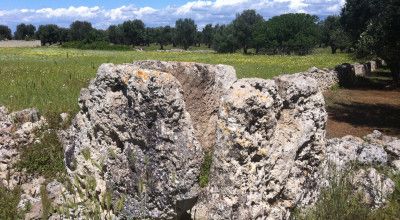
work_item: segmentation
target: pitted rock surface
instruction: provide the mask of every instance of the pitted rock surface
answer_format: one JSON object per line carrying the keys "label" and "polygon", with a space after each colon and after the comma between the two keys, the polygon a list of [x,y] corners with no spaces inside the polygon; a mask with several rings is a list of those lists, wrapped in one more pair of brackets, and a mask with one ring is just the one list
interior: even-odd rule
{"label": "pitted rock surface", "polygon": [[190,113],[197,138],[205,149],[212,149],[215,144],[215,130],[218,110],[220,103],[220,98],[229,88],[231,84],[237,80],[235,70],[233,67],[224,65],[212,65],[195,63],[177,62],[171,62],[153,61],[138,61],[133,63],[134,66],[141,69],[147,69],[170,73],[181,83],[184,94],[183,98],[186,104],[186,110]]}
{"label": "pitted rock surface", "polygon": [[339,81],[338,72],[334,70],[330,70],[325,68],[323,69],[319,69],[315,67],[312,67],[306,72],[296,74],[301,75],[315,79],[320,90],[323,92],[330,89],[333,86],[339,83]]}
{"label": "pitted rock surface", "polygon": [[38,140],[35,134],[36,131],[43,127],[46,123],[45,119],[40,115],[36,109],[28,109],[17,112],[9,113],[6,107],[0,106],[0,184],[8,188],[12,189],[16,186],[24,183],[28,181],[30,177],[16,169],[15,165],[19,159],[21,150],[31,144]]}
{"label": "pitted rock surface", "polygon": [[[28,174],[24,170],[20,170],[16,168],[17,163],[20,159],[21,151],[26,148],[30,147],[32,144],[40,141],[37,132],[45,127],[47,121],[40,114],[37,109],[27,109],[20,111],[9,113],[5,107],[0,106],[0,186],[10,190],[20,187],[20,200],[17,208],[22,212],[26,212],[25,219],[37,219],[41,218],[42,212],[42,205],[39,191],[40,187],[44,182],[44,178]],[[25,210],[28,203],[32,206],[30,210]]]}
{"label": "pitted rock surface", "polygon": [[[65,137],[65,158],[68,171],[77,191],[91,189],[86,185],[92,185],[92,192],[87,192],[87,195],[98,195],[98,204],[111,196],[113,205],[120,202],[120,207],[113,206],[113,213],[106,213],[105,218],[118,213],[120,218],[143,218],[173,219],[178,217],[195,204],[199,190],[198,179],[203,156],[203,150],[197,139],[192,124],[191,116],[186,109],[182,87],[178,80],[171,74],[158,71],[138,68],[136,64],[124,65],[103,64],[100,68],[96,78],[87,89],[82,90],[79,102],[81,109]],[[84,202],[93,198],[89,196],[80,196],[79,200]]]}
{"label": "pitted rock surface", "polygon": [[366,170],[362,169],[357,172],[353,180],[353,185],[358,192],[362,193],[364,202],[374,207],[381,207],[386,202],[389,195],[393,193],[395,184],[391,179],[378,172],[375,168],[370,168]]}
{"label": "pitted rock surface", "polygon": [[[323,184],[327,182],[323,179],[331,175],[329,172],[351,172],[354,177],[351,182],[356,192],[362,193],[365,202],[375,208],[380,207],[385,204],[388,198],[394,190],[394,182],[388,177],[386,173],[380,173],[373,167],[376,166],[380,167],[389,165],[393,167],[394,173],[398,172],[400,165],[398,162],[400,158],[395,152],[393,143],[397,143],[398,139],[394,137],[386,136],[378,131],[374,131],[373,133],[361,138],[350,136],[346,136],[342,138],[335,138],[328,140],[326,160],[323,177],[320,182]],[[369,167],[366,169],[357,169],[357,164],[360,164],[365,167]]]}
{"label": "pitted rock surface", "polygon": [[208,194],[196,208],[198,212],[195,217],[208,219],[287,219],[290,214],[289,210],[297,205],[312,203],[317,197],[315,188],[317,184],[318,174],[318,168],[323,158],[326,115],[323,97],[314,79],[301,75],[284,75],[274,80],[242,79],[237,81],[222,99],[219,114],[217,133],[217,141],[211,173],[211,180],[208,190]]}
{"label": "pitted rock surface", "polygon": [[[381,206],[394,187],[386,176],[373,169],[373,165],[390,165],[397,170],[399,160],[397,139],[375,132],[362,139],[350,136],[328,140],[324,137],[327,118],[322,92],[338,82],[342,73],[325,69],[313,68],[306,72],[276,77],[272,80],[254,79],[237,79],[232,66],[153,61],[140,61],[132,64],[119,65],[105,64],[101,66],[96,77],[87,88],[82,90],[79,101],[80,111],[76,116],[71,127],[64,133],[65,159],[67,170],[76,193],[74,199],[79,205],[73,212],[75,218],[83,218],[86,213],[100,209],[101,219],[186,219],[189,212],[195,219],[290,219],[290,213],[294,208],[312,205],[317,201],[321,187],[326,187],[327,164],[333,164],[336,170],[344,170],[355,161],[369,167],[356,173],[357,191],[363,192],[373,206]],[[212,150],[212,163],[209,186],[201,190],[198,183],[205,150]],[[375,187],[380,186],[375,180],[385,180],[386,190],[380,191]]]}

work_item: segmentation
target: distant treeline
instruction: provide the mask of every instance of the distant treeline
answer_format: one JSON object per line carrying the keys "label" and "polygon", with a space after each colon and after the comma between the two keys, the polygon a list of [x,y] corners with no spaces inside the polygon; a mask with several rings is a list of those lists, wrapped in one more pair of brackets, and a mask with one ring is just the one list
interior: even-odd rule
{"label": "distant treeline", "polygon": [[[13,36],[10,29],[6,26],[0,26],[0,40],[8,39],[27,40],[36,39],[41,40],[43,45],[61,44],[65,46],[86,49],[128,49],[132,46],[147,46],[151,44],[158,44],[161,50],[167,45],[179,46],[186,50],[191,46],[204,44],[218,52],[225,53],[231,53],[240,50],[247,54],[251,49],[253,53],[284,54],[309,54],[316,45],[331,45],[333,53],[338,48],[343,50],[348,47],[349,42],[337,23],[338,17],[329,17],[324,21],[319,21],[318,17],[307,14],[285,14],[266,20],[254,10],[246,10],[239,14],[229,25],[217,25],[207,24],[200,32],[192,19],[181,19],[177,20],[174,27],[169,26],[157,27],[148,27],[140,20],[130,20],[117,25],[110,25],[107,30],[95,29],[90,22],[82,21],[74,21],[69,28],[63,28],[53,24],[41,25],[37,28],[30,24],[19,24]],[[328,39],[333,28],[338,39]]]}
{"label": "distant treeline", "polygon": [[204,44],[220,53],[231,53],[241,50],[245,53],[280,54],[297,54],[302,55],[309,54],[315,47],[329,46],[333,54],[338,50],[355,52],[357,56],[379,56],[387,61],[395,80],[400,79],[400,0],[347,0],[339,16],[329,16],[322,21],[316,16],[302,13],[288,14],[273,17],[266,20],[254,10],[246,10],[236,16],[230,24],[224,25],[217,25],[207,24],[200,32],[192,19],[181,19],[177,20],[174,27],[169,26],[157,27],[148,27],[140,20],[130,20],[118,25],[110,25],[107,30],[94,29],[91,23],[84,21],[74,21],[69,28],[63,28],[53,24],[39,26],[37,30],[35,26],[28,24],[19,24],[13,36],[10,29],[6,26],[0,26],[0,40],[13,38],[19,40],[40,39],[43,45],[60,44],[64,46],[85,49],[130,49],[134,46],[148,46],[152,44],[158,44],[161,50],[166,45],[178,46],[184,49]]}

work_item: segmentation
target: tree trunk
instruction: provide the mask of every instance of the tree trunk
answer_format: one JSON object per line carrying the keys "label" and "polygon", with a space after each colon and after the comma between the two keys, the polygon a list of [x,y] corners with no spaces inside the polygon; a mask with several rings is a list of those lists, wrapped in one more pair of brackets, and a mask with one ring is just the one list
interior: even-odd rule
{"label": "tree trunk", "polygon": [[247,54],[247,46],[244,46],[243,49],[243,53],[246,54]]}
{"label": "tree trunk", "polygon": [[331,50],[332,54],[336,54],[337,48],[336,46],[331,46]]}
{"label": "tree trunk", "polygon": [[393,62],[387,61],[389,68],[390,69],[392,74],[393,80],[395,86],[399,86],[400,80],[400,63],[399,61],[395,61]]}
{"label": "tree trunk", "polygon": [[256,49],[256,54],[260,53],[259,52],[259,46],[257,46]]}
{"label": "tree trunk", "polygon": [[164,50],[163,45],[164,44],[160,44],[160,50]]}

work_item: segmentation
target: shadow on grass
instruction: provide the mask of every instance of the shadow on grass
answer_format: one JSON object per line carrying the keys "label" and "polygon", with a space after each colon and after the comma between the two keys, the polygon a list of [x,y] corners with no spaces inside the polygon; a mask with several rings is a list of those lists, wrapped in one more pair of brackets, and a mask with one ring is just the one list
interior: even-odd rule
{"label": "shadow on grass", "polygon": [[354,126],[366,126],[383,131],[387,131],[392,134],[395,133],[400,134],[400,116],[399,118],[400,107],[386,104],[370,104],[355,102],[349,103],[334,103],[333,105],[326,107],[329,113],[333,120],[348,123]]}
{"label": "shadow on grass", "polygon": [[354,90],[352,89],[359,90],[396,90],[400,88],[398,86],[394,86],[391,74],[390,72],[383,70],[375,72],[374,72],[368,76],[364,77],[358,77],[351,79],[353,81],[347,81],[347,77],[343,82],[339,82],[343,88],[349,89]]}

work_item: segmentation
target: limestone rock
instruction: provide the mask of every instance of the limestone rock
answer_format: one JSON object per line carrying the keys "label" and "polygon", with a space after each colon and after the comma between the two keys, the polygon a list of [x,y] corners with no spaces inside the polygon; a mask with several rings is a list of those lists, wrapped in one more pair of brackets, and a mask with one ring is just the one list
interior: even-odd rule
{"label": "limestone rock", "polygon": [[71,116],[67,113],[62,113],[60,114],[61,122],[62,124],[67,123]]}
{"label": "limestone rock", "polygon": [[11,189],[20,184],[27,183],[30,177],[23,173],[16,170],[15,165],[19,158],[20,154],[20,150],[37,140],[35,136],[35,131],[41,128],[46,124],[46,120],[42,117],[40,115],[36,109],[28,109],[17,112],[9,113],[6,107],[0,106],[0,184]]}
{"label": "limestone rock", "polygon": [[362,148],[364,142],[361,138],[350,136],[346,136],[342,138],[334,138],[327,141],[327,152],[326,159],[327,157],[328,166],[335,166],[339,170],[343,170],[351,161],[356,161],[358,157],[358,153]]}
{"label": "limestone rock", "polygon": [[29,109],[25,109],[21,111],[11,113],[10,115],[14,122],[23,124],[24,123],[29,122],[34,123],[40,120],[40,114],[38,110],[33,108]]}
{"label": "limestone rock", "polygon": [[351,64],[345,63],[335,67],[335,69],[338,73],[339,85],[345,87],[349,87],[353,86],[356,82],[356,77],[353,66]]}
{"label": "limestone rock", "polygon": [[150,61],[139,61],[132,63],[136,68],[153,70],[170,73],[181,83],[184,94],[183,98],[185,102],[187,111],[190,113],[197,138],[205,149],[210,149],[214,147],[215,143],[215,130],[217,118],[217,114],[220,103],[220,98],[229,88],[231,84],[237,80],[235,71],[233,67],[224,65],[212,65],[195,63]]}
{"label": "limestone rock", "polygon": [[[386,136],[378,131],[374,131],[373,133],[366,136],[363,139],[351,136],[346,136],[342,138],[336,138],[328,140],[326,157],[327,161],[325,165],[323,177],[327,177],[329,173],[333,171],[348,172],[355,172],[352,182],[355,192],[361,192],[364,198],[364,202],[376,208],[385,204],[387,197],[394,191],[394,183],[389,177],[382,174],[372,167],[390,164],[396,173],[400,169],[400,165],[399,161],[400,157],[396,155],[394,148],[397,138]],[[322,179],[322,187],[329,186],[329,181]],[[359,169],[352,164],[363,164],[364,169]]]}
{"label": "limestone rock", "polygon": [[[88,89],[83,89],[79,102],[81,110],[75,118],[72,125],[64,135],[65,153],[65,160],[68,172],[76,190],[85,192],[77,200],[85,203],[96,195],[98,199],[93,202],[95,209],[100,204],[104,219],[117,214],[121,218],[148,218],[171,219],[179,217],[194,205],[199,192],[198,179],[203,156],[203,149],[196,137],[191,117],[186,107],[183,92],[185,82],[180,83],[177,78],[171,74],[138,66],[143,64],[119,65],[105,64],[100,67],[96,79],[90,83]],[[109,200],[115,205],[106,209]],[[207,67],[198,66],[199,69]]]}
{"label": "limestone rock", "polygon": [[353,67],[355,76],[366,76],[368,72],[368,71],[365,64],[363,64],[355,63],[354,65],[353,63]]}
{"label": "limestone rock", "polygon": [[31,208],[27,210],[27,212],[25,215],[25,219],[41,219],[42,215],[42,204],[40,192],[40,189],[45,180],[43,177],[39,177],[21,185],[21,189],[22,191],[20,201],[18,205],[19,210],[25,210],[27,206],[28,207],[31,206]]}
{"label": "limestone rock", "polygon": [[366,64],[367,64],[368,68],[371,72],[375,72],[378,68],[378,66],[377,61],[373,60],[372,61],[368,61]]}
{"label": "limestone rock", "polygon": [[364,196],[364,202],[371,205],[375,207],[379,207],[386,202],[387,197],[392,193],[393,193],[395,184],[392,180],[379,173],[376,169],[372,168],[366,169],[368,170],[361,169],[355,176],[353,181],[353,185],[357,191],[361,192]]}
{"label": "limestone rock", "polygon": [[193,217],[209,219],[287,219],[290,214],[289,210],[297,205],[310,204],[317,198],[317,189],[318,169],[323,158],[326,115],[323,98],[314,79],[299,74],[282,76],[274,80],[242,79],[234,83],[231,88],[223,98],[220,106],[217,133],[217,142],[214,152],[210,183],[206,195],[198,205],[193,209]]}
{"label": "limestone rock", "polygon": [[400,160],[396,160],[392,161],[392,164],[391,164],[394,169],[395,173],[400,173]]}
{"label": "limestone rock", "polygon": [[385,148],[386,151],[391,155],[400,159],[400,140],[394,140],[388,143],[386,143]]}
{"label": "limestone rock", "polygon": [[301,73],[300,74],[304,75],[311,78],[315,79],[320,90],[323,92],[329,89],[333,86],[339,83],[338,73],[334,70],[324,69],[319,69],[315,67],[311,67],[307,72]]}
{"label": "limestone rock", "polygon": [[386,164],[388,160],[388,156],[383,147],[372,144],[364,144],[362,147],[362,149],[358,156],[358,161],[365,164],[384,165]]}

